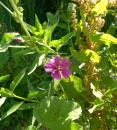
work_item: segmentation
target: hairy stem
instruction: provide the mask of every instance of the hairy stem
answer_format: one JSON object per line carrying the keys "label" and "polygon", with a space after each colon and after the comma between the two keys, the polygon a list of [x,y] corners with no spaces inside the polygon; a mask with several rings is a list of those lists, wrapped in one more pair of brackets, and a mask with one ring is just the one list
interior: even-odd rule
{"label": "hairy stem", "polygon": [[24,22],[23,23],[23,18],[21,16],[21,12],[19,12],[19,11],[13,0],[9,0],[10,3],[12,7],[16,13],[17,16],[16,17],[19,22],[21,25],[23,29],[27,35],[28,36],[30,37],[30,34],[27,29]]}

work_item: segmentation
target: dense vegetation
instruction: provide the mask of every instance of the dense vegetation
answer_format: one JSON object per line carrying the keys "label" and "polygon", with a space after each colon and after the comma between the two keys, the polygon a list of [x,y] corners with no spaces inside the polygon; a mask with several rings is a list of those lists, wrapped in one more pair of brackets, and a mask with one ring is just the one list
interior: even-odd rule
{"label": "dense vegetation", "polygon": [[117,130],[117,1],[115,0],[1,0],[0,3],[0,79],[0,130]]}

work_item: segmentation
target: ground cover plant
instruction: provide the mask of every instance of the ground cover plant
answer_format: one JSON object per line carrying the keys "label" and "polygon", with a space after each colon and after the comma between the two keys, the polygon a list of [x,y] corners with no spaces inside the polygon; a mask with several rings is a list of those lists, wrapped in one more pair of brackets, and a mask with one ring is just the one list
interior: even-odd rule
{"label": "ground cover plant", "polygon": [[0,130],[117,130],[117,0],[59,0],[55,2],[55,0],[45,1],[47,0],[40,1],[36,0],[32,1],[26,0],[0,0],[0,7],[1,12],[0,17],[0,84]]}

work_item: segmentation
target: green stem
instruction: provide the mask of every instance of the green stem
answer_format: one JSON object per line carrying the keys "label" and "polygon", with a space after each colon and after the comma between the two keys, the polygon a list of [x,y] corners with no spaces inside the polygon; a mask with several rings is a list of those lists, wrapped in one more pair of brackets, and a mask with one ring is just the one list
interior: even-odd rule
{"label": "green stem", "polygon": [[36,43],[45,47],[49,49],[50,51],[55,52],[51,47],[46,44],[42,43],[41,43],[37,41]]}
{"label": "green stem", "polygon": [[60,82],[60,87],[63,92],[64,92],[64,89],[61,83]]}
{"label": "green stem", "polygon": [[51,92],[52,86],[50,84],[48,92],[48,97],[52,96],[51,95]]}
{"label": "green stem", "polygon": [[12,7],[16,13],[16,16],[21,25],[23,29],[27,35],[28,36],[30,37],[30,34],[27,29],[25,25],[21,16],[21,14],[18,9],[13,0],[9,0],[10,3]]}
{"label": "green stem", "polygon": [[[31,36],[28,30],[29,29],[27,29],[22,17],[20,16],[22,15],[19,11],[16,5],[13,0],[9,0],[9,2],[10,2],[12,7],[16,13],[16,16],[15,16],[21,25],[21,26],[27,35],[27,37],[28,35],[31,40]],[[39,49],[35,44],[34,42],[33,44],[38,53],[40,53]]]}
{"label": "green stem", "polygon": [[32,100],[18,96],[14,94],[13,97],[18,99],[26,101],[33,102],[37,103],[39,101],[33,100]]}
{"label": "green stem", "polygon": [[[68,27],[68,33],[72,32],[71,31],[70,29],[70,25],[69,21],[67,25]],[[73,48],[73,43],[71,38],[70,41],[70,42]]]}
{"label": "green stem", "polygon": [[14,46],[10,45],[7,47],[12,48],[29,48],[29,46]]}
{"label": "green stem", "polygon": [[5,5],[0,1],[0,5],[4,8],[12,15],[13,15],[13,12]]}
{"label": "green stem", "polygon": [[27,35],[28,36],[30,37],[31,36],[24,23],[22,19],[19,17],[19,21],[23,29]]}
{"label": "green stem", "polygon": [[[30,39],[31,37],[31,36],[28,30],[29,29],[27,29],[22,17],[20,16],[22,15],[21,12],[20,13],[16,5],[13,0],[9,0],[10,3],[12,7],[16,13],[16,16],[15,16],[21,25],[21,26],[27,35],[27,37],[28,35]],[[50,50],[54,52],[55,51],[48,46],[42,43],[37,42],[37,43],[46,47]],[[40,52],[39,48],[34,44],[36,43],[33,43],[34,46],[38,53],[40,53]]]}

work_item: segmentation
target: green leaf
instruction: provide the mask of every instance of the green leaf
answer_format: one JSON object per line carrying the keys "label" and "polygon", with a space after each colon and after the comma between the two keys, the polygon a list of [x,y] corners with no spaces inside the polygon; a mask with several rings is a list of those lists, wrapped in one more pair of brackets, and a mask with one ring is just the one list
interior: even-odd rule
{"label": "green leaf", "polygon": [[29,24],[25,23],[29,31],[36,36],[38,36],[39,34],[39,36],[43,34],[44,32],[43,28],[41,24],[38,19],[37,15],[35,15],[35,26],[33,26]]}
{"label": "green leaf", "polygon": [[5,76],[0,76],[0,82],[3,82],[9,79],[10,75],[3,75]]}
{"label": "green leaf", "polygon": [[36,69],[38,66],[39,56],[37,56],[33,62],[28,73],[28,75],[32,74]]}
{"label": "green leaf", "polygon": [[25,103],[21,105],[18,109],[19,110],[28,110],[33,109],[33,105],[35,104],[31,103],[26,103],[25,101]]}
{"label": "green leaf", "polygon": [[100,38],[100,40],[101,40],[107,43],[112,42],[110,43],[117,44],[117,38],[116,38],[109,34],[102,34]]}
{"label": "green leaf", "polygon": [[24,68],[13,80],[10,85],[10,88],[13,92],[17,86],[25,75],[26,72],[26,68]]}
{"label": "green leaf", "polygon": [[91,87],[93,95],[97,96],[96,97],[101,99],[103,96],[103,95],[98,89],[97,91],[95,87],[91,82]]}
{"label": "green leaf", "polygon": [[7,45],[13,40],[11,39],[19,35],[19,33],[4,33],[3,37],[0,43],[0,45]]}
{"label": "green leaf", "polygon": [[29,31],[33,34],[35,34],[36,30],[36,28],[35,27],[30,25],[30,24],[25,23],[26,26]]}
{"label": "green leaf", "polygon": [[90,38],[92,41],[99,42],[108,46],[110,46],[112,44],[117,44],[117,38],[116,38],[109,34],[101,33],[103,34],[90,34]]}
{"label": "green leaf", "polygon": [[55,91],[58,91],[59,89],[60,80],[58,80],[54,79],[54,85],[53,86]]}
{"label": "green leaf", "polygon": [[92,107],[88,110],[90,113],[90,114],[96,111],[98,111],[103,108],[104,104],[104,101],[102,99],[98,98],[96,98],[96,100],[92,103],[94,104],[93,107]]}
{"label": "green leaf", "polygon": [[78,130],[78,125],[74,122],[72,122],[71,125],[71,130]]}
{"label": "green leaf", "polygon": [[77,99],[79,95],[79,94],[74,87],[74,83],[66,79],[62,79],[60,83],[61,86],[63,87],[65,96],[69,99]]}
{"label": "green leaf", "polygon": [[101,58],[96,52],[89,49],[79,51],[79,52],[71,48],[70,50],[75,59],[76,59],[81,62],[87,62],[91,61],[95,63],[99,63],[100,62],[100,58]]}
{"label": "green leaf", "polygon": [[45,54],[43,54],[39,57],[38,66],[42,65],[43,62],[45,58]]}
{"label": "green leaf", "polygon": [[55,25],[53,24],[58,23],[59,20],[57,14],[55,14],[55,15],[49,12],[47,14],[48,23],[51,25]]}
{"label": "green leaf", "polygon": [[[73,99],[77,100],[78,103],[82,106],[84,106],[84,102],[86,101],[82,94],[82,93],[84,90],[83,85],[82,88],[83,89],[79,90],[81,86],[82,83],[80,82],[82,82],[79,78],[75,77],[72,78],[71,76],[69,80],[65,79],[62,79],[60,83],[60,84],[64,91],[62,92],[64,92],[64,96],[68,99],[71,99],[69,100]],[[75,81],[78,80],[80,81]]]}
{"label": "green leaf", "polygon": [[32,74],[36,69],[36,68],[42,64],[45,57],[45,54],[40,55],[42,56],[37,56],[33,62],[28,73],[28,75]]}
{"label": "green leaf", "polygon": [[102,122],[99,118],[99,116],[95,115],[93,115],[91,120],[90,121],[90,125],[91,125],[90,129],[95,130],[99,130],[102,124]]}
{"label": "green leaf", "polygon": [[19,2],[19,0],[14,0],[14,3],[17,5]]}
{"label": "green leaf", "polygon": [[28,126],[25,130],[37,130],[39,129],[34,126],[30,126],[32,125]]}
{"label": "green leaf", "polygon": [[57,13],[56,15],[50,14],[52,13],[47,13],[48,23],[47,27],[45,29],[44,36],[43,40],[45,41],[43,42],[49,44],[51,40],[53,31],[54,31],[57,26],[59,21],[57,17]]}
{"label": "green leaf", "polygon": [[110,53],[109,60],[112,66],[116,67],[117,69],[117,60],[115,55],[115,57],[111,54]]}
{"label": "green leaf", "polygon": [[68,30],[67,26],[68,27],[65,23],[58,23],[58,27],[65,30]]}
{"label": "green leaf", "polygon": [[24,102],[19,102],[17,103],[16,103],[3,115],[0,119],[1,120],[2,120],[10,115],[16,111]]}
{"label": "green leaf", "polygon": [[70,81],[74,83],[74,87],[77,92],[82,92],[84,89],[82,84],[82,80],[78,77],[74,76],[70,76]]}
{"label": "green leaf", "polygon": [[43,32],[43,28],[41,24],[42,23],[40,23],[38,18],[36,14],[35,16],[35,24],[36,32],[39,32],[40,35],[42,35],[44,31]]}
{"label": "green leaf", "polygon": [[52,97],[50,98],[46,98],[42,100],[39,104],[34,107],[34,115],[38,121],[42,123],[45,127],[50,128],[52,130],[71,130],[71,122],[76,119],[78,119],[81,114],[82,111],[81,108],[76,102],[63,100],[59,99],[56,97]]}
{"label": "green leaf", "polygon": [[53,40],[50,42],[50,46],[53,46],[58,48],[58,49],[64,44],[70,40],[74,35],[75,37],[75,33],[74,32],[70,32],[72,33],[69,33],[61,38],[62,39],[57,40]]}
{"label": "green leaf", "polygon": [[95,63],[99,63],[100,62],[100,58],[101,58],[96,52],[89,49],[88,48],[85,52],[86,56],[90,56],[90,60]]}
{"label": "green leaf", "polygon": [[1,99],[0,97],[0,107],[3,105],[6,100],[6,97],[2,97]]}
{"label": "green leaf", "polygon": [[71,53],[76,60],[82,62],[88,62],[89,61],[89,57],[87,57],[84,50],[80,51],[76,51],[75,49],[71,48],[70,49]]}
{"label": "green leaf", "polygon": [[0,90],[0,94],[4,97],[14,97],[14,93],[9,90],[5,88],[1,87]]}
{"label": "green leaf", "polygon": [[15,36],[20,35],[17,33],[5,33],[1,41],[0,42],[0,52],[4,52],[7,51],[8,48],[10,43]]}
{"label": "green leaf", "polygon": [[74,120],[79,118],[82,112],[82,111],[81,107],[78,108],[72,111],[67,115],[69,115],[67,119],[69,120],[69,119],[73,121]]}
{"label": "green leaf", "polygon": [[44,39],[43,39],[45,43],[49,44],[51,40],[52,34],[56,27],[57,27],[58,23],[53,24],[55,25],[49,26],[45,29],[44,35]]}
{"label": "green leaf", "polygon": [[71,130],[83,130],[83,127],[78,124],[79,123],[72,122],[71,125]]}
{"label": "green leaf", "polygon": [[6,65],[8,61],[9,57],[9,52],[7,51],[8,52],[4,52],[0,53],[0,68],[3,69],[4,69],[4,68]]}
{"label": "green leaf", "polygon": [[34,126],[34,124],[36,120],[35,116],[33,114],[32,119],[31,125]]}
{"label": "green leaf", "polygon": [[88,110],[91,115],[94,111],[98,110],[96,109],[102,105],[103,104],[99,104],[95,105]]}
{"label": "green leaf", "polygon": [[37,97],[39,94],[39,92],[37,91],[32,91],[28,94],[28,98]]}
{"label": "green leaf", "polygon": [[108,0],[100,0],[100,2],[98,2],[92,10],[92,13],[98,15],[104,14],[107,10]]}
{"label": "green leaf", "polygon": [[0,44],[0,52],[6,52],[8,50],[8,46],[2,46],[2,48]]}

